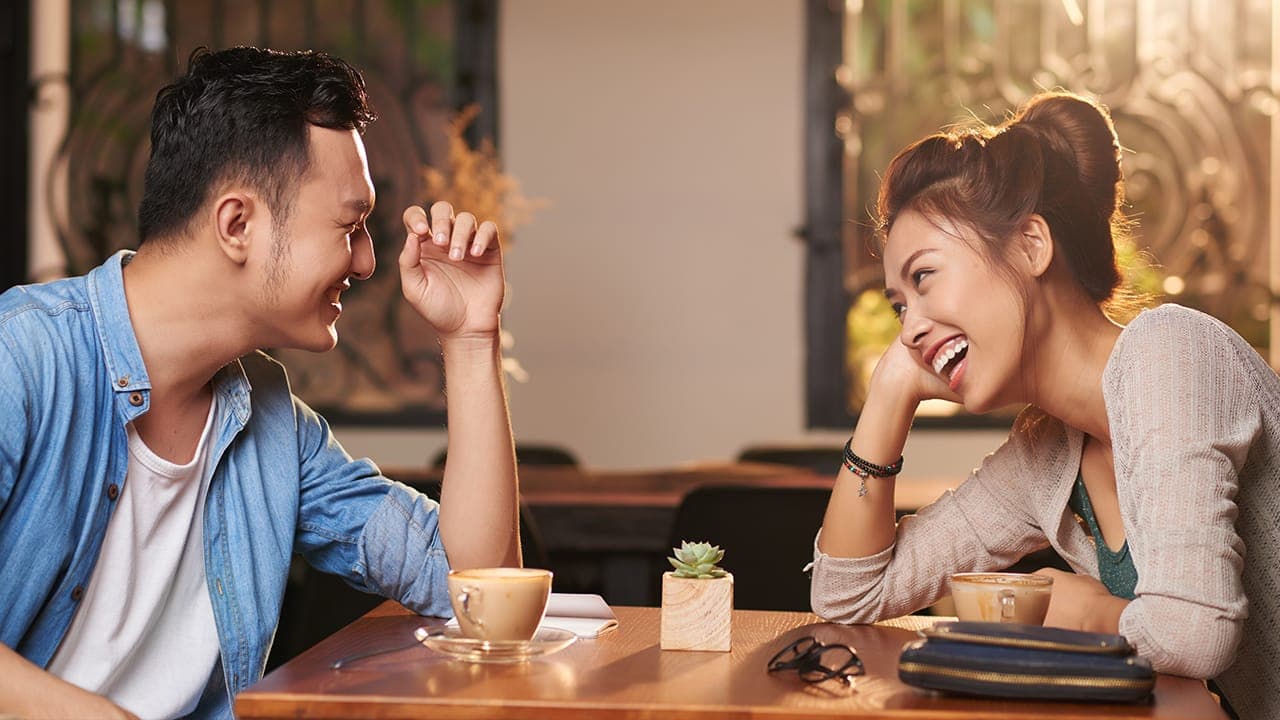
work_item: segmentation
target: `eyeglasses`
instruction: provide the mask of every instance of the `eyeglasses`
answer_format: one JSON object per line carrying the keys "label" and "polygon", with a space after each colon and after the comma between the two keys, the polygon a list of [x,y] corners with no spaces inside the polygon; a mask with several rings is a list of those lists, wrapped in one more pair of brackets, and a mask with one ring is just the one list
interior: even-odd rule
{"label": "eyeglasses", "polygon": [[771,658],[768,664],[768,671],[796,670],[801,679],[810,683],[819,683],[836,677],[849,684],[854,676],[865,675],[865,668],[853,648],[843,644],[824,644],[812,636],[804,636],[790,643]]}

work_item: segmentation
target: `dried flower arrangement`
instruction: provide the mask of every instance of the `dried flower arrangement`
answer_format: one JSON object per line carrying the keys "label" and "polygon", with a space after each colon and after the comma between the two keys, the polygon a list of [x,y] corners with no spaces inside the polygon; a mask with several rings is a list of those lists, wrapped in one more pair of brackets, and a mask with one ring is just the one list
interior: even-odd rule
{"label": "dried flower arrangement", "polygon": [[499,236],[505,249],[511,240],[513,229],[530,221],[534,212],[548,203],[544,200],[528,198],[521,192],[519,182],[509,174],[504,173],[492,140],[485,138],[475,149],[469,145],[463,133],[482,109],[473,103],[457,114],[447,125],[447,155],[442,167],[426,166],[423,171],[424,193],[429,202],[447,201],[455,207],[472,213],[481,220],[491,220],[498,224]]}
{"label": "dried flower arrangement", "polygon": [[[546,200],[528,198],[521,192],[519,182],[501,169],[501,163],[492,140],[485,137],[475,149],[466,141],[465,131],[481,111],[480,105],[473,104],[466,107],[452,118],[446,127],[447,149],[445,160],[441,167],[426,166],[423,170],[424,194],[427,202],[447,201],[456,209],[472,212],[480,221],[491,220],[498,225],[499,238],[504,250],[508,248],[515,228],[528,222],[536,210],[548,204]],[[514,347],[514,336],[503,328],[500,339],[504,356],[502,362],[504,371],[516,382],[528,381],[528,373],[511,353]]]}

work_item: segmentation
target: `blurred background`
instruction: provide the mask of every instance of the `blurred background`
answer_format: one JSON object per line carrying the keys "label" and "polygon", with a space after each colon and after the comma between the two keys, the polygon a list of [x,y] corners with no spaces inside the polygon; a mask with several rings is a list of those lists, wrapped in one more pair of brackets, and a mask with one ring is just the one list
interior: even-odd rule
{"label": "blurred background", "polygon": [[[329,417],[349,450],[393,467],[424,466],[445,444],[437,343],[402,307],[394,267],[401,209],[409,203],[470,196],[506,223],[511,411],[519,442],[567,447],[583,465],[600,468],[656,467],[736,455],[753,444],[842,444],[856,417],[865,375],[897,328],[880,300],[880,265],[866,250],[878,174],[896,150],[921,135],[970,117],[994,122],[1039,89],[1059,87],[1096,96],[1111,108],[1124,146],[1131,215],[1140,222],[1131,282],[1163,299],[1198,306],[1228,321],[1275,363],[1275,256],[1277,64],[1273,49],[1280,20],[1267,0],[454,0],[12,0],[0,8],[0,59],[4,71],[1,198],[10,222],[0,286],[84,272],[118,248],[133,247],[151,101],[196,47],[243,44],[327,50],[362,68],[381,118],[366,134],[379,201],[373,224],[381,268],[352,292],[337,351],[321,356],[281,352],[300,394]],[[1009,417],[971,418],[941,405],[920,421],[907,450],[910,472],[960,478],[1002,439]]]}

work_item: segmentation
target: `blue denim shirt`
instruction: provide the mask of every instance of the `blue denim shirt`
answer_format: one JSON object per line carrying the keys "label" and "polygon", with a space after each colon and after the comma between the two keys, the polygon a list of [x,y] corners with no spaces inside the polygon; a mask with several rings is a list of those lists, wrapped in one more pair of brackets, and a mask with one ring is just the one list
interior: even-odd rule
{"label": "blue denim shirt", "polygon": [[[326,422],[291,393],[283,367],[257,352],[222,368],[212,382],[218,397],[211,461],[214,465],[204,512],[205,569],[221,648],[220,661],[195,715],[231,716],[231,698],[261,677],[277,623],[292,552],[299,552],[317,569],[338,575],[357,588],[392,598],[423,614],[449,616],[446,557],[439,534],[437,503],[382,476],[371,460],[352,460],[333,436]],[[127,480],[126,424],[148,411],[150,387],[125,300],[121,268],[132,255],[123,250],[85,276],[11,289],[0,296],[0,641],[38,666],[46,667],[66,633],[95,565],[118,491]]]}

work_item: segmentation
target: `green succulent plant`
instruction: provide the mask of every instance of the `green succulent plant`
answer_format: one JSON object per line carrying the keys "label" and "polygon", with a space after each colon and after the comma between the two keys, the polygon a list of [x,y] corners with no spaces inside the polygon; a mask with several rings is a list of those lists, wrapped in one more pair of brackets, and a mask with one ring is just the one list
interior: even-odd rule
{"label": "green succulent plant", "polygon": [[667,559],[675,569],[674,573],[675,577],[709,579],[723,577],[728,573],[716,565],[724,557],[724,550],[707,542],[692,543],[682,540],[680,548],[673,548],[674,556]]}

